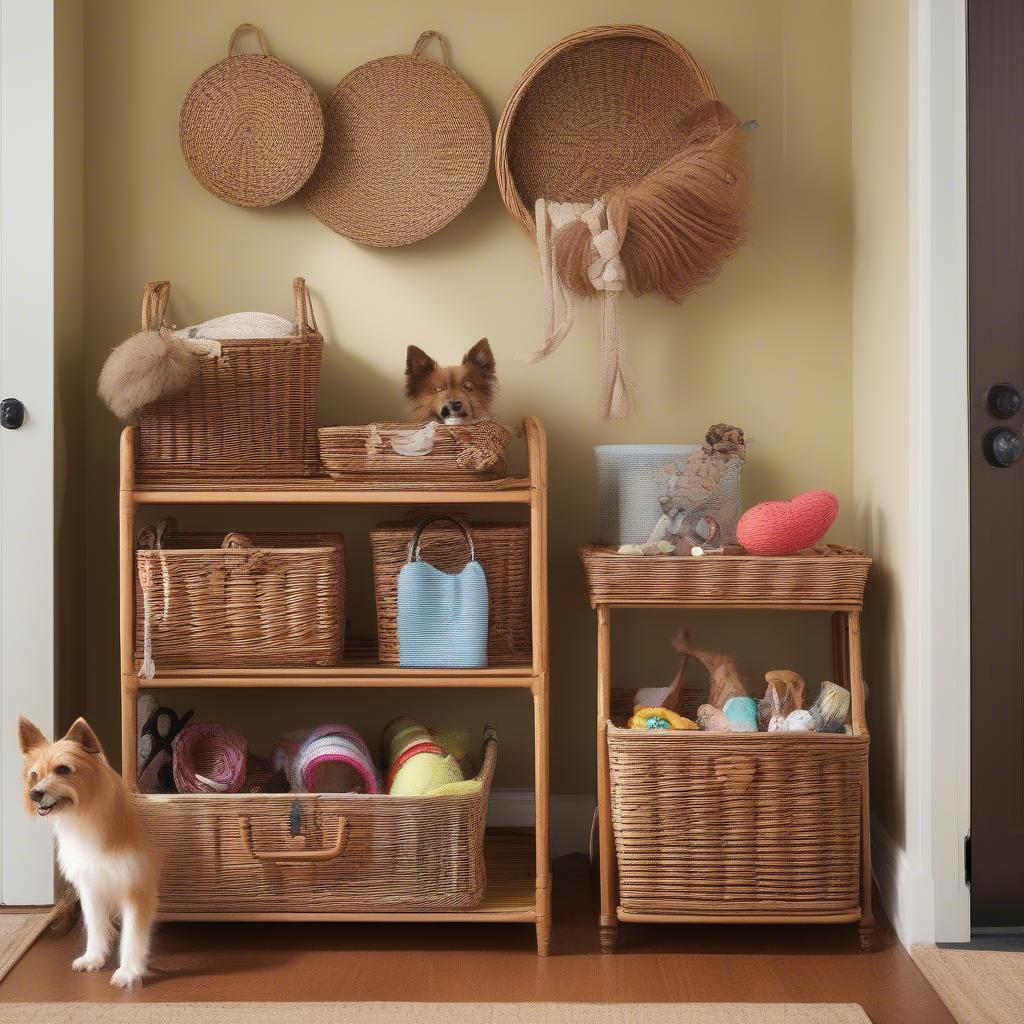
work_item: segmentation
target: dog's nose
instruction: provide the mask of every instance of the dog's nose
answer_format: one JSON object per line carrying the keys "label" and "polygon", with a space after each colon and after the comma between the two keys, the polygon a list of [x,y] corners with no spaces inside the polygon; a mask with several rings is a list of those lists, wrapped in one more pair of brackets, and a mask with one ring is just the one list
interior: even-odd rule
{"label": "dog's nose", "polygon": [[34,802],[40,802],[45,792],[41,789],[32,789],[29,793],[30,800]]}

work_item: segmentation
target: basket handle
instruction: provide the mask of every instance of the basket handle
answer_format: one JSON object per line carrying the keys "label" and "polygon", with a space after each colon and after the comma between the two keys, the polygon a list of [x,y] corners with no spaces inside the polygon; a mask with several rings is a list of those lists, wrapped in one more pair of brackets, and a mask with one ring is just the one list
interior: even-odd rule
{"label": "basket handle", "polygon": [[431,40],[436,39],[439,45],[441,52],[443,65],[447,67],[451,66],[450,58],[446,40],[439,32],[432,30],[426,30],[418,38],[413,48],[412,52],[414,56],[422,56],[424,51],[429,44]]}
{"label": "basket handle", "polygon": [[308,333],[311,327],[313,332],[319,333],[318,327],[313,308],[311,297],[304,278],[296,277],[293,281],[293,292],[295,315],[295,324],[298,335]]}
{"label": "basket handle", "polygon": [[239,816],[239,829],[244,848],[250,857],[258,861],[278,864],[299,863],[321,863],[337,859],[346,848],[348,837],[348,821],[343,815],[338,817],[336,838],[333,846],[320,849],[306,850],[285,849],[272,851],[256,851],[253,846],[251,818],[247,816]]}
{"label": "basket handle", "polygon": [[421,559],[421,538],[426,527],[436,522],[445,521],[453,523],[463,532],[469,547],[471,562],[476,561],[475,546],[469,529],[461,520],[450,514],[437,514],[428,517],[419,523],[408,546],[407,553],[407,564]]}
{"label": "basket handle", "polygon": [[169,327],[166,317],[170,294],[170,281],[149,281],[145,287],[142,303],[141,324],[143,332],[155,331]]}
{"label": "basket handle", "polygon": [[228,57],[234,56],[234,48],[237,40],[240,35],[246,32],[251,32],[255,34],[263,55],[269,56],[270,53],[263,35],[260,29],[255,25],[251,23],[242,23],[236,27],[229,38],[228,49]]}

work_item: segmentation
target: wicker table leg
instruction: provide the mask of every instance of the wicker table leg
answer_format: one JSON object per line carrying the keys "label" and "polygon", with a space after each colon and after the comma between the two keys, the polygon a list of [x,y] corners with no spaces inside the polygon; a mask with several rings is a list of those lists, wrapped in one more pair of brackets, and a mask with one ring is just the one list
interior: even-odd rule
{"label": "wicker table leg", "polygon": [[[860,950],[871,951],[873,943],[874,925],[872,907],[872,872],[871,865],[869,769],[865,762],[862,774],[861,825],[861,920],[858,927]],[[848,673],[851,692],[854,727],[861,734],[867,734],[865,710],[865,689],[863,675],[860,624],[860,613],[846,613],[845,648],[845,668]]]}
{"label": "wicker table leg", "polygon": [[598,770],[598,809],[600,893],[600,941],[602,952],[613,952],[617,933],[616,901],[616,862],[612,822],[610,772],[607,735],[607,727],[611,712],[611,644],[610,609],[604,605],[597,605],[598,640],[597,662],[598,684],[597,735]]}

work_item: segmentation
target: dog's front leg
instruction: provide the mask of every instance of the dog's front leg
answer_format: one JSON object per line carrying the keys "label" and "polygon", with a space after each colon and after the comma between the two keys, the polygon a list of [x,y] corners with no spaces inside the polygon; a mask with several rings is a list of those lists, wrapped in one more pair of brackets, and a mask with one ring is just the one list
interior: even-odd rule
{"label": "dog's front leg", "polygon": [[92,972],[100,970],[107,961],[113,930],[109,908],[105,902],[88,891],[83,889],[80,893],[80,898],[86,933],[86,948],[83,954],[72,962],[72,970]]}
{"label": "dog's front leg", "polygon": [[120,950],[120,965],[111,978],[111,985],[118,988],[131,988],[140,983],[145,973],[149,956],[150,940],[155,911],[152,900],[134,893],[127,898],[122,908],[122,920]]}

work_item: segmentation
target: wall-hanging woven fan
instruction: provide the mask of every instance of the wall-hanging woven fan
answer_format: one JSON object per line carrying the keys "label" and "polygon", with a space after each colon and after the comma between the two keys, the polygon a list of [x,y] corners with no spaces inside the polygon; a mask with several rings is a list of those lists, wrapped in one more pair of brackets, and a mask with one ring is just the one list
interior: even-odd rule
{"label": "wall-hanging woven fan", "polygon": [[[445,39],[436,32],[423,32],[411,53],[376,59],[353,70],[336,86],[325,103],[326,139],[321,163],[299,196],[303,206],[334,231],[357,242],[377,246],[398,246],[413,243],[438,232],[466,208],[485,182],[490,165],[491,127],[481,100],[464,79],[450,67]],[[443,64],[421,55],[432,38],[439,42]]]}
{"label": "wall-hanging woven fan", "polygon": [[[267,207],[291,197],[306,182],[320,158],[324,137],[324,121],[319,99],[309,83],[294,69],[270,54],[259,28],[247,23],[238,26],[230,37],[227,57],[206,70],[191,86],[182,104],[179,122],[179,140],[188,168],[202,186],[219,198],[241,207]],[[244,32],[254,32],[260,44],[260,53],[233,53],[237,39]]]}
{"label": "wall-hanging woven fan", "polygon": [[637,295],[657,294],[676,302],[717,275],[723,263],[743,242],[750,187],[744,160],[745,130],[719,97],[708,75],[678,41],[645,26],[606,26],[586,29],[558,41],[534,59],[509,97],[497,130],[495,160],[500,193],[512,216],[537,237],[545,286],[544,344],[529,359],[540,360],[554,351],[572,327],[576,297],[599,297],[603,303],[601,416],[624,416],[628,411],[628,376],[622,364],[616,302],[625,287]]}

